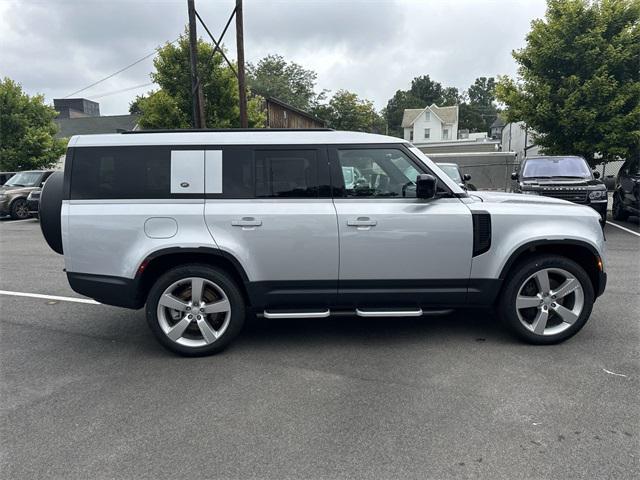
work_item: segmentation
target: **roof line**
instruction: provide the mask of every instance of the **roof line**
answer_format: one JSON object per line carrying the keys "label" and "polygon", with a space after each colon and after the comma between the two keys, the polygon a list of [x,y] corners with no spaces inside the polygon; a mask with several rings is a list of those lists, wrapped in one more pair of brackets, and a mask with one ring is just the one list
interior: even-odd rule
{"label": "roof line", "polygon": [[307,129],[299,128],[239,128],[235,129],[159,129],[137,130],[132,130],[119,133],[124,134],[141,134],[164,133],[197,133],[210,132],[225,133],[248,132],[262,132],[266,133],[281,132],[294,132],[298,131],[309,132],[322,132],[335,131],[334,129],[328,128],[311,128]]}

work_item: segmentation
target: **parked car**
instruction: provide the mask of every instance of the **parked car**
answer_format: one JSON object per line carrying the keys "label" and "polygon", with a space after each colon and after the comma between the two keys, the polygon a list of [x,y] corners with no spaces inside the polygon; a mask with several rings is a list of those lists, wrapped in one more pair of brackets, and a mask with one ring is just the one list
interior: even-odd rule
{"label": "parked car", "polygon": [[472,191],[476,191],[478,189],[472,184],[468,182],[472,179],[470,174],[463,174],[460,167],[454,163],[443,163],[437,162],[436,164],[453,180],[460,185],[464,189]]}
{"label": "parked car", "polygon": [[30,216],[34,218],[39,218],[39,207],[41,192],[41,188],[36,189],[30,192],[27,198],[27,206]]}
{"label": "parked car", "polygon": [[640,216],[640,161],[637,157],[626,161],[621,168],[616,179],[615,191],[613,195],[612,214],[613,218],[617,220],[625,220],[631,215]]}
{"label": "parked car", "polygon": [[9,215],[14,219],[25,219],[30,217],[27,202],[27,198],[30,192],[41,187],[46,179],[51,175],[52,171],[25,171],[17,173],[8,180],[4,185],[0,187],[0,216]]}
{"label": "parked car", "polygon": [[224,348],[239,332],[249,309],[267,319],[324,318],[333,315],[355,315],[366,318],[441,315],[457,307],[495,306],[512,332],[532,344],[560,343],[578,332],[588,320],[595,299],[604,292],[606,281],[603,234],[597,213],[590,208],[551,198],[488,192],[467,193],[418,149],[402,139],[380,135],[326,130],[131,132],[119,134],[77,136],[71,138],[64,173],[53,174],[43,187],[40,209],[41,228],[49,245],[64,256],[67,277],[73,290],[106,304],[137,309],[146,305],[146,320],[157,338],[166,348],[184,355],[206,355]]}
{"label": "parked car", "polygon": [[4,185],[16,172],[0,172],[0,186]]}
{"label": "parked car", "polygon": [[582,205],[588,205],[600,214],[602,223],[606,220],[608,198],[606,186],[599,178],[601,173],[592,171],[584,158],[577,156],[538,156],[536,157],[528,157],[521,163],[519,172],[512,173],[512,179],[518,181],[514,191],[518,193],[558,198]]}

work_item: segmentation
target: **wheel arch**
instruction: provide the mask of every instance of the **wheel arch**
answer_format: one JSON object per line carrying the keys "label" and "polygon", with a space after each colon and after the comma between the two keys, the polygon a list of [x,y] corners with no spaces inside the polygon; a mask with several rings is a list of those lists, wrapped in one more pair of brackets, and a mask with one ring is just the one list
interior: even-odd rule
{"label": "wheel arch", "polygon": [[151,287],[157,278],[170,269],[184,264],[201,264],[220,268],[231,276],[236,282],[246,302],[250,305],[250,299],[246,285],[249,281],[246,271],[235,257],[227,252],[215,248],[207,247],[185,248],[175,247],[156,251],[147,256],[140,264],[137,270],[138,287],[139,297],[145,301]]}
{"label": "wheel arch", "polygon": [[571,240],[540,240],[525,243],[516,249],[511,255],[501,270],[499,277],[502,280],[506,279],[515,265],[520,262],[532,256],[539,254],[549,254],[562,256],[571,259],[580,265],[585,271],[591,281],[596,296],[600,295],[604,289],[604,282],[602,268],[602,260],[598,251],[595,247],[587,242],[573,239]]}

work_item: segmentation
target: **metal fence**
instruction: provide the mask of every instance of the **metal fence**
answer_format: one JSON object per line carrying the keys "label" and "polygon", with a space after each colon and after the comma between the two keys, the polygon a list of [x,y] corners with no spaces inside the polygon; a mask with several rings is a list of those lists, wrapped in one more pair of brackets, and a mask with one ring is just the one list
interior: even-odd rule
{"label": "metal fence", "polygon": [[469,183],[475,186],[479,190],[513,192],[516,182],[511,179],[512,172],[516,171],[518,166],[513,152],[491,152],[489,153],[467,153],[445,154],[428,154],[429,158],[437,163],[454,163],[459,165],[463,173],[471,175],[471,179]]}

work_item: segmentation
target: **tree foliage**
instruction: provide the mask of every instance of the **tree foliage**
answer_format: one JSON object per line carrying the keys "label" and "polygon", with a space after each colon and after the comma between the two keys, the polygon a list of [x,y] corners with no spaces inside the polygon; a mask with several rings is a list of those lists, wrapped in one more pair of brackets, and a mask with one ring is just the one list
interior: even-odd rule
{"label": "tree foliage", "polygon": [[339,90],[333,96],[327,104],[318,105],[314,110],[314,114],[328,122],[329,126],[338,130],[345,130],[384,133],[384,120],[376,111],[372,102],[368,100],[359,98],[357,94],[344,90]]}
{"label": "tree foliage", "polygon": [[254,92],[264,97],[274,97],[297,108],[307,111],[314,107],[323,99],[324,93],[316,94],[315,89],[317,74],[312,70],[306,69],[294,62],[288,62],[280,55],[274,54],[262,58],[256,65],[247,64],[247,80],[250,87]]}
{"label": "tree foliage", "polygon": [[24,93],[21,86],[9,78],[0,79],[0,170],[13,171],[50,167],[56,163],[65,150],[67,140],[54,138],[58,126],[52,121],[58,114],[53,108],[44,104],[44,97],[40,95],[30,96]]}
{"label": "tree foliage", "polygon": [[[141,114],[140,124],[141,128],[186,128],[192,124],[192,102],[188,35],[181,36],[176,44],[167,44],[159,50],[154,62],[155,71],[151,75],[152,80],[159,85],[160,89],[138,98],[130,105],[130,112]],[[198,70],[203,92],[206,126],[210,128],[231,128],[240,126],[238,91],[238,83],[234,73],[219,52],[212,56],[214,46],[199,39],[197,44]],[[262,98],[250,94],[248,101],[248,118],[250,127],[263,127],[266,118],[261,108]]]}
{"label": "tree foliage", "polygon": [[507,105],[506,118],[511,121],[523,121],[537,133],[537,142],[547,154],[578,154],[583,156],[593,165],[598,157],[608,161],[640,155],[640,25],[640,0],[548,0],[547,11],[544,19],[534,21],[526,40],[526,46],[513,54],[519,65],[518,80],[505,77],[500,78],[497,88],[498,98]]}
{"label": "tree foliage", "polygon": [[473,132],[488,132],[492,123],[497,117],[498,110],[495,104],[495,81],[494,77],[478,77],[465,93],[463,100],[460,105],[459,120],[459,129],[467,129]]}

